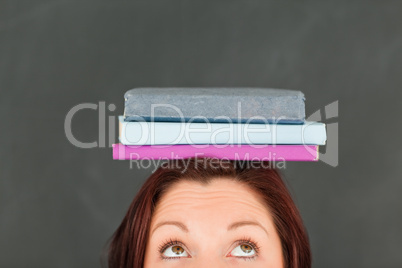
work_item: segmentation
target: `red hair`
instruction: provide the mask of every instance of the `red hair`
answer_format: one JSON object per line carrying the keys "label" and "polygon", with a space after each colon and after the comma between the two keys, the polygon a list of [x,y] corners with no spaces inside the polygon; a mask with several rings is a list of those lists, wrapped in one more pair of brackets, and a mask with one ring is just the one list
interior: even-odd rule
{"label": "red hair", "polygon": [[161,197],[174,183],[184,180],[194,181],[205,184],[219,177],[231,178],[248,186],[262,197],[271,212],[276,229],[281,240],[285,268],[311,268],[311,252],[307,234],[300,215],[278,171],[272,167],[272,163],[266,162],[250,162],[226,160],[226,161],[213,158],[190,158],[181,160],[170,160],[156,170],[146,181],[132,202],[125,217],[113,236],[109,245],[108,262],[110,268],[120,268],[127,267],[142,268],[144,264],[145,253],[152,215],[156,204]]}

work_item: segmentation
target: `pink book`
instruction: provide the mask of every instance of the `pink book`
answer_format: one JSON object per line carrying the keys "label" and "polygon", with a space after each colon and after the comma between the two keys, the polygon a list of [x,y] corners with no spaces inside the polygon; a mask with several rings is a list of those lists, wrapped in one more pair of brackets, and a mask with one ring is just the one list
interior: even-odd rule
{"label": "pink book", "polygon": [[142,160],[146,159],[150,160],[161,159],[159,160],[177,159],[181,159],[193,157],[209,157],[221,159],[234,160],[259,161],[318,161],[318,145],[252,145],[240,144],[218,145],[207,144],[197,145],[149,145],[135,146],[119,144],[113,144],[113,159],[118,160]]}

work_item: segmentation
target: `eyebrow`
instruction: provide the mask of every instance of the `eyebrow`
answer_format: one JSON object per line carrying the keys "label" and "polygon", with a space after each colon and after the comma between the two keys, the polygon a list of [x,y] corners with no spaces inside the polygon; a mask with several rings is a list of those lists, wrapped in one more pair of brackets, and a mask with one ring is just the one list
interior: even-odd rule
{"label": "eyebrow", "polygon": [[268,235],[269,235],[267,230],[259,223],[254,221],[238,221],[233,223],[228,226],[228,231],[234,230],[240,227],[245,226],[255,226],[259,227],[264,230],[264,232]]}
{"label": "eyebrow", "polygon": [[163,226],[168,225],[175,226],[179,228],[183,231],[187,233],[189,232],[188,228],[182,223],[177,221],[164,221],[159,223],[154,227],[154,228],[151,233],[152,235],[155,231],[155,230]]}
{"label": "eyebrow", "polygon": [[[253,221],[237,221],[239,222],[235,222],[229,225],[227,229],[229,231],[231,231],[244,226],[255,226],[260,227],[268,236],[268,232],[260,223]],[[188,228],[183,223],[176,221],[164,221],[159,223],[154,227],[154,228],[151,233],[152,234],[159,228],[166,225],[176,226],[177,227],[183,231],[187,233],[189,232]]]}

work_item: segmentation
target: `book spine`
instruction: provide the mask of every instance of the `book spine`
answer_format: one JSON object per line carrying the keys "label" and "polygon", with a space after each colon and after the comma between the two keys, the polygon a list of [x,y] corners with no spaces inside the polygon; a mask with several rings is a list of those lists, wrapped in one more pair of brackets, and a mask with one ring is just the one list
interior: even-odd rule
{"label": "book spine", "polygon": [[208,157],[231,160],[260,161],[318,161],[318,145],[243,145],[191,145],[153,145],[131,146],[120,144],[113,144],[113,159],[118,160],[156,160],[183,159],[193,157]]}

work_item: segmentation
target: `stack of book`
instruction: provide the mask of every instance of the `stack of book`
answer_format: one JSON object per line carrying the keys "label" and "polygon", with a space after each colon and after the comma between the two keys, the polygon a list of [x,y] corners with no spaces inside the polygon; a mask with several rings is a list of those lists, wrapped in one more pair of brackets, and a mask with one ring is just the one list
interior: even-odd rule
{"label": "stack of book", "polygon": [[119,136],[120,144],[113,144],[113,158],[123,160],[160,159],[182,159],[192,157],[209,157],[232,160],[265,161],[318,161],[318,147],[326,143],[326,134],[325,123],[305,121],[305,99],[302,91],[262,88],[136,88],[126,92],[124,116],[119,116]]}

